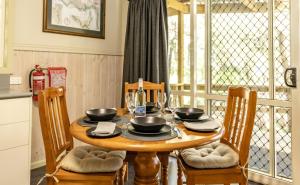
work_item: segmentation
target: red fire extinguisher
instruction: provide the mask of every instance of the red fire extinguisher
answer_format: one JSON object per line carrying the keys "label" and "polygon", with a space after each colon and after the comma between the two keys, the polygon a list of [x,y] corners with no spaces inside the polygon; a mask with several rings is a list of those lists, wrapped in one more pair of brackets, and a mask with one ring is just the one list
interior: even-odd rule
{"label": "red fire extinguisher", "polygon": [[29,83],[30,91],[33,92],[33,100],[36,101],[38,100],[38,94],[40,90],[44,90],[45,88],[45,78],[46,74],[42,71],[46,69],[44,69],[39,66],[40,65],[35,65],[35,68],[32,70],[31,71],[29,75]]}

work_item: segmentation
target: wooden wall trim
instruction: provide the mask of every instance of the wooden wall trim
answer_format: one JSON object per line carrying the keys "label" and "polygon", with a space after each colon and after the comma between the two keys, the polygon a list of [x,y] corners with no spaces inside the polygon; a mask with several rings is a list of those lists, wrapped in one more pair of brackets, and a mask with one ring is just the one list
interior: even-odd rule
{"label": "wooden wall trim", "polygon": [[65,53],[84,54],[93,54],[109,56],[123,56],[124,54],[123,52],[107,51],[101,51],[98,49],[87,48],[79,47],[70,47],[60,46],[54,45],[56,46],[44,45],[38,45],[15,43],[13,47],[13,50],[18,51],[33,51],[46,52]]}
{"label": "wooden wall trim", "polygon": [[32,162],[31,165],[31,170],[32,170],[42,167],[46,165],[46,161],[44,160],[40,160],[38,161]]}

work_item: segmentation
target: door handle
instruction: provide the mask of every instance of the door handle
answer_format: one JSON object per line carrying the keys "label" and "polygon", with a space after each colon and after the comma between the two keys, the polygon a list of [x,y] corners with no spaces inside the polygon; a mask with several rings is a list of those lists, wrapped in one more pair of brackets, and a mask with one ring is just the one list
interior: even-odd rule
{"label": "door handle", "polygon": [[294,88],[298,87],[297,86],[297,69],[295,68],[288,68],[285,70],[284,77],[284,81],[286,85],[286,86]]}

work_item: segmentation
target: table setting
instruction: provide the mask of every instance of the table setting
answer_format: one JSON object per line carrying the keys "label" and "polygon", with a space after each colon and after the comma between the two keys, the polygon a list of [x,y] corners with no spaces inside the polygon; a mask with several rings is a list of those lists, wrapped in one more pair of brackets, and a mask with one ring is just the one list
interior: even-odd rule
{"label": "table setting", "polygon": [[138,116],[135,114],[136,110],[136,95],[133,93],[127,93],[125,97],[126,105],[125,114],[121,115],[117,114],[118,110],[115,108],[93,108],[86,110],[86,116],[79,119],[78,124],[84,127],[89,127],[86,131],[86,136],[93,138],[110,138],[120,136],[128,139],[140,141],[158,141],[169,140],[175,138],[181,139],[183,134],[177,125],[182,124],[187,129],[196,132],[213,132],[221,127],[221,124],[204,113],[204,110],[197,108],[191,108],[179,107],[178,102],[178,98],[171,94],[167,100],[166,93],[162,93],[158,92],[157,97],[157,103],[149,102],[145,103],[145,116]]}

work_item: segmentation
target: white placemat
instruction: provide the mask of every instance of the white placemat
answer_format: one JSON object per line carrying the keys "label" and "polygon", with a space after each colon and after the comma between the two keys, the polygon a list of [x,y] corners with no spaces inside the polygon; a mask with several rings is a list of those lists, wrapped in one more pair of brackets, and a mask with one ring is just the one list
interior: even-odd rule
{"label": "white placemat", "polygon": [[207,120],[199,122],[183,122],[184,126],[189,129],[197,131],[205,131],[205,132],[209,131],[213,131],[219,128],[222,125],[219,122],[213,119],[207,119]]}

